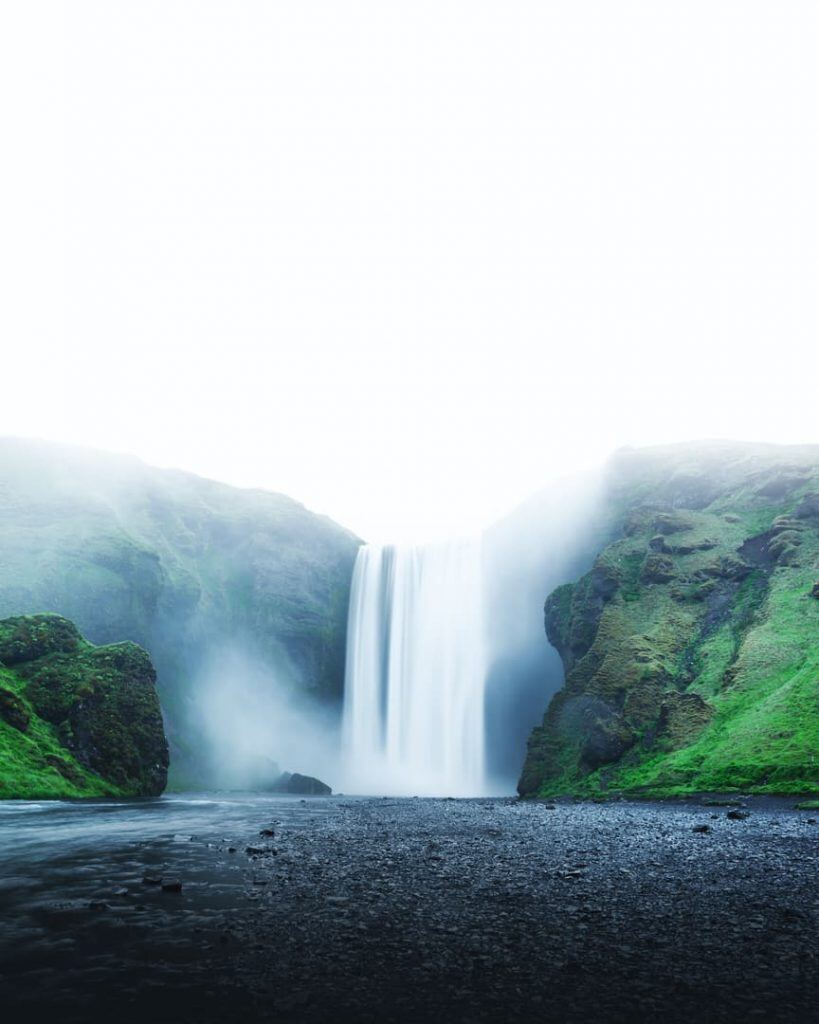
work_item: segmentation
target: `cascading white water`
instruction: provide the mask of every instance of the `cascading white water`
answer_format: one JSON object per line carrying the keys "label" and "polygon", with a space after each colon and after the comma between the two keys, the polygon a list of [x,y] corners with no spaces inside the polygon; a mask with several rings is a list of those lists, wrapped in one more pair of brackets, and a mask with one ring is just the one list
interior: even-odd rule
{"label": "cascading white water", "polygon": [[485,669],[483,648],[481,544],[477,539],[415,547],[362,546],[354,570],[349,617],[343,729],[345,788],[350,792],[472,796],[486,792],[484,757],[484,699]]}

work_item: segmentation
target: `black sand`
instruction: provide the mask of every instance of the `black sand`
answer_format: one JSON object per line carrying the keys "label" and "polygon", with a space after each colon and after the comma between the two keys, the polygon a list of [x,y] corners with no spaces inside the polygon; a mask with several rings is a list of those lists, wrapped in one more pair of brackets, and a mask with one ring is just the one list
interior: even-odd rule
{"label": "black sand", "polygon": [[[747,802],[748,817],[732,821],[727,807],[681,804],[548,805],[508,801],[224,799],[194,809],[182,798],[101,810],[63,806],[57,821],[45,809],[35,824],[3,820],[0,907],[0,1002],[4,1024],[40,1020],[97,1022],[406,1021],[714,1022],[819,1020],[819,825],[790,801]],[[181,893],[143,882],[144,878],[181,882]],[[51,844],[38,844],[37,829],[50,830]]]}

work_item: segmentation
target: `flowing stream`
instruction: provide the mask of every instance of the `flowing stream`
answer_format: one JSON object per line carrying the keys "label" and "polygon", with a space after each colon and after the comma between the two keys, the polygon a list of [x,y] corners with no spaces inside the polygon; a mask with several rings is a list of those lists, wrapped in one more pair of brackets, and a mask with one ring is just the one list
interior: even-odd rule
{"label": "flowing stream", "polygon": [[354,571],[349,618],[343,733],[346,790],[353,792],[461,796],[483,795],[486,791],[484,686],[485,680],[481,546],[478,540],[463,540],[445,544],[393,547],[366,545],[360,549]]}

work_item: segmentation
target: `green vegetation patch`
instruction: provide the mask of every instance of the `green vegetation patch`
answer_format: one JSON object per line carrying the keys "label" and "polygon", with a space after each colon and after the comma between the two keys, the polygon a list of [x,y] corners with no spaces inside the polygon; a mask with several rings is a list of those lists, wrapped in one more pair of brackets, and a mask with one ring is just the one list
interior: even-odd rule
{"label": "green vegetation patch", "polygon": [[[523,795],[634,796],[677,796],[700,792],[816,793],[819,787],[819,449],[758,450],[749,448],[637,454],[613,484],[612,506],[622,518],[622,531],[598,557],[594,569],[576,584],[560,588],[547,602],[546,631],[563,658],[567,681],[533,736],[519,790]],[[567,730],[561,708],[586,701],[581,730]],[[598,585],[601,566],[616,585],[606,590]],[[584,636],[583,651],[571,648],[574,635]]]}
{"label": "green vegetation patch", "polygon": [[0,620],[0,649],[6,660],[0,667],[0,798],[61,798],[159,794],[165,786],[168,758],[158,699],[154,688],[155,674],[148,655],[134,643],[96,647],[82,639],[73,624],[58,616],[42,615]]}

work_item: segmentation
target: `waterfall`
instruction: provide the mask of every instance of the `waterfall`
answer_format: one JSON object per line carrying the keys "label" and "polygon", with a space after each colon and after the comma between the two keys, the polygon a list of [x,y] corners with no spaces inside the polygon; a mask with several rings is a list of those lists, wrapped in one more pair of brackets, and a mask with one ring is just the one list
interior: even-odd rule
{"label": "waterfall", "polygon": [[359,551],[354,571],[350,603],[343,725],[345,788],[350,792],[474,796],[486,792],[484,764],[484,683],[482,570],[480,541],[464,540],[444,544],[398,547],[363,546]]}

